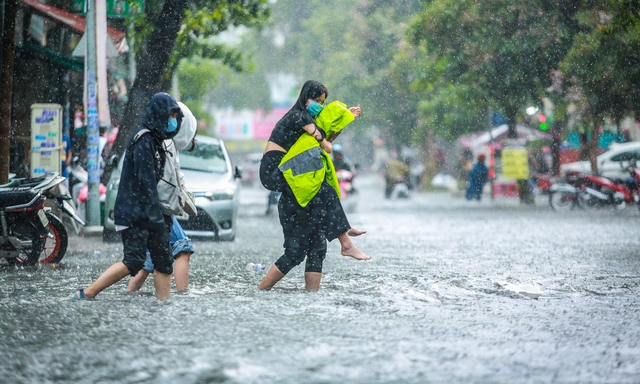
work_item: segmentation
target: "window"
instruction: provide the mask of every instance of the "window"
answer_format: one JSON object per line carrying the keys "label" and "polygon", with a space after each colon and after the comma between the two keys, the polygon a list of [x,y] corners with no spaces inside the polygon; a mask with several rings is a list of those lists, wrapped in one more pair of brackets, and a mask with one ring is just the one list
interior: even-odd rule
{"label": "window", "polygon": [[195,148],[192,152],[184,151],[180,152],[180,165],[181,169],[185,169],[199,171],[217,173],[224,173],[228,171],[226,158],[220,145],[216,144],[210,144],[198,142]]}
{"label": "window", "polygon": [[640,159],[640,150],[629,150],[631,151],[624,152],[613,156],[611,159],[612,162],[616,162],[627,161],[636,160]]}

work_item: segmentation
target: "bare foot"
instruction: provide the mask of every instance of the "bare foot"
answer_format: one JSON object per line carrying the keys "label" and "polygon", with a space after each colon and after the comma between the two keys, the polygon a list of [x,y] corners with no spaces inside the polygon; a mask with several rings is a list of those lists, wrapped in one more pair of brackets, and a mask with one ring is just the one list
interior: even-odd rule
{"label": "bare foot", "polygon": [[346,247],[342,246],[341,253],[342,255],[352,257],[357,260],[368,260],[372,258],[361,251],[353,244],[350,245],[352,246]]}
{"label": "bare foot", "polygon": [[359,230],[353,227],[351,227],[347,232],[348,236],[352,237],[356,237],[364,234],[368,232],[367,231]]}

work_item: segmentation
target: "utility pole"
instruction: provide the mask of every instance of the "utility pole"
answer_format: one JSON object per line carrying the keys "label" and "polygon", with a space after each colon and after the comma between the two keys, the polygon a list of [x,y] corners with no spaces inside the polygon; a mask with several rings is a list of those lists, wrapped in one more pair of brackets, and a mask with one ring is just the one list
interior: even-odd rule
{"label": "utility pole", "polygon": [[0,92],[0,184],[4,184],[8,181],[10,162],[10,142],[12,103],[12,90],[14,70],[15,36],[15,24],[17,5],[17,0],[6,0],[2,2],[3,8],[2,12],[3,16],[2,31],[2,48]]}
{"label": "utility pole", "polygon": [[494,182],[496,177],[495,166],[495,159],[494,140],[492,132],[493,128],[493,112],[489,108],[487,113],[488,121],[489,146],[490,151],[489,162],[489,171],[490,193],[491,199],[495,200]]}
{"label": "utility pole", "polygon": [[87,7],[86,18],[86,29],[85,34],[87,47],[86,48],[85,71],[87,79],[86,84],[87,88],[86,92],[87,98],[87,120],[88,124],[87,135],[87,159],[88,181],[88,196],[86,214],[87,224],[84,230],[89,233],[101,231],[100,199],[99,190],[100,181],[99,144],[99,123],[96,84],[97,61],[96,58],[96,0],[86,0]]}

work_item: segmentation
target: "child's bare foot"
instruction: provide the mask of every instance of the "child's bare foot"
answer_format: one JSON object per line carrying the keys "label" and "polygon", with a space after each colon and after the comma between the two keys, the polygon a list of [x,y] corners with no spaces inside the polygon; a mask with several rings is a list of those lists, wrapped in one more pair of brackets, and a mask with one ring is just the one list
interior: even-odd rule
{"label": "child's bare foot", "polygon": [[359,230],[353,227],[351,227],[347,232],[348,236],[352,237],[356,237],[364,234],[368,232],[367,231]]}
{"label": "child's bare foot", "polygon": [[353,244],[349,245],[351,246],[346,247],[342,246],[341,253],[343,256],[347,256],[352,257],[357,260],[368,260],[372,258],[361,251]]}

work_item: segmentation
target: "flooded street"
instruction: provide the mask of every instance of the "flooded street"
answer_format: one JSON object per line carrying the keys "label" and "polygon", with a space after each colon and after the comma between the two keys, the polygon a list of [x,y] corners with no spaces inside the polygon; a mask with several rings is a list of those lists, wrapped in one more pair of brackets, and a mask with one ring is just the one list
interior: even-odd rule
{"label": "flooded street", "polygon": [[[249,262],[271,265],[282,253],[282,232],[276,216],[264,216],[267,191],[243,189],[236,242],[219,243],[198,241],[191,265],[190,290],[165,302],[156,301],[150,280],[136,297],[125,293],[127,279],[99,295],[96,301],[73,302],[70,297],[74,290],[92,283],[110,264],[122,260],[121,244],[103,244],[99,238],[72,238],[67,256],[59,266],[18,269],[3,265],[0,271],[0,376],[3,382],[115,382],[194,383],[461,382],[575,382],[640,383],[640,246],[638,209],[554,212],[542,196],[535,206],[521,207],[514,198],[469,202],[444,192],[420,193],[407,200],[383,200],[383,182],[374,175],[355,180],[360,192],[357,211],[348,215],[353,226],[370,231],[353,242],[373,257],[365,263],[341,256],[338,242],[330,243],[320,293],[305,292],[302,266],[297,267],[270,292],[258,292],[256,286],[264,274],[244,269]],[[543,292],[538,300],[504,289],[496,283],[536,284]]]}

